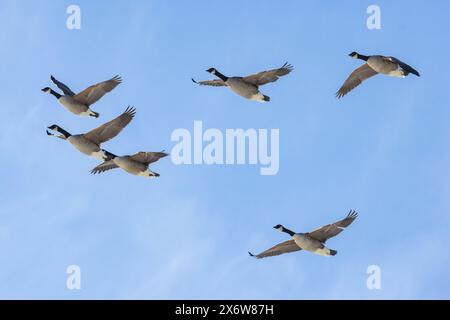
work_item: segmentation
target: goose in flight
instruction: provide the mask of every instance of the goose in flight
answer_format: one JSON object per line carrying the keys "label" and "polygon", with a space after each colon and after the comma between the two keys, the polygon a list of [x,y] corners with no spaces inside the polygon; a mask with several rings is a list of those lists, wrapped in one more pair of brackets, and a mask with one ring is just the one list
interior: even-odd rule
{"label": "goose in flight", "polygon": [[99,113],[95,112],[90,109],[90,106],[96,102],[106,94],[111,91],[122,82],[121,77],[116,75],[109,80],[95,84],[89,87],[77,94],[74,93],[68,86],[51,76],[52,81],[63,93],[63,95],[47,87],[41,90],[52,95],[53,95],[63,107],[75,114],[81,116],[91,116],[96,118],[99,117]]}
{"label": "goose in flight", "polygon": [[139,152],[133,155],[118,156],[111,154],[108,155],[108,159],[106,161],[92,169],[91,172],[93,174],[101,173],[115,168],[121,168],[127,172],[134,175],[141,176],[148,178],[155,178],[160,176],[159,174],[150,170],[149,167],[150,164],[156,162],[160,159],[167,156],[168,154],[164,152]]}
{"label": "goose in flight", "polygon": [[191,80],[199,85],[218,86],[224,86],[229,87],[232,91],[241,96],[248,99],[260,102],[269,102],[271,98],[263,94],[259,90],[259,86],[276,81],[282,76],[289,74],[294,69],[289,63],[285,63],[282,67],[257,73],[249,76],[243,77],[236,76],[230,77],[225,76],[214,68],[211,68],[206,71],[218,77],[220,79],[200,81],[198,82],[193,79]]}
{"label": "goose in flight", "polygon": [[336,98],[341,98],[364,81],[369,78],[379,73],[389,76],[405,78],[410,73],[420,77],[419,72],[405,63],[393,57],[377,55],[368,56],[360,54],[356,52],[353,52],[348,55],[353,58],[365,61],[366,63],[353,71],[336,94]]}
{"label": "goose in flight", "polygon": [[270,248],[259,254],[255,255],[249,252],[250,256],[260,259],[261,258],[280,255],[286,253],[298,251],[302,249],[323,256],[333,256],[337,254],[337,250],[330,249],[325,246],[325,242],[329,239],[337,235],[352,223],[357,217],[357,213],[351,210],[350,211],[346,218],[337,222],[323,226],[309,233],[296,233],[279,224],[274,227],[275,229],[288,234],[292,237],[292,239],[278,244],[271,248]]}
{"label": "goose in flight", "polygon": [[136,112],[135,108],[131,107],[127,107],[125,111],[121,115],[110,121],[87,133],[83,134],[72,135],[68,132],[57,125],[48,126],[48,129],[59,133],[59,135],[52,133],[47,130],[47,135],[60,138],[66,140],[82,153],[102,161],[108,159],[109,153],[101,148],[101,144],[117,136],[131,121],[134,117]]}

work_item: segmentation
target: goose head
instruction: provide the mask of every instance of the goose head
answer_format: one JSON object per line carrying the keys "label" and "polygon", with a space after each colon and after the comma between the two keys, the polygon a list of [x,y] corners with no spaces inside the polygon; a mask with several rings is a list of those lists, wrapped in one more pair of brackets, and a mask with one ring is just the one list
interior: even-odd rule
{"label": "goose head", "polygon": [[358,59],[359,58],[359,54],[358,53],[354,51],[355,52],[350,53],[349,56],[353,58]]}
{"label": "goose head", "polygon": [[[55,131],[61,134],[63,136],[59,136],[63,139],[67,139],[72,135],[57,125],[55,125],[55,124],[48,127],[49,130]],[[49,135],[53,135],[52,134],[47,131],[48,136]]]}
{"label": "goose head", "polygon": [[47,93],[51,93],[51,88],[47,87],[44,88],[40,90]]}
{"label": "goose head", "polygon": [[275,229],[281,232],[283,232],[284,228],[281,224],[277,224],[277,225],[273,227]]}
{"label": "goose head", "polygon": [[218,71],[214,68],[210,68],[206,70],[208,72],[215,75],[217,72]]}

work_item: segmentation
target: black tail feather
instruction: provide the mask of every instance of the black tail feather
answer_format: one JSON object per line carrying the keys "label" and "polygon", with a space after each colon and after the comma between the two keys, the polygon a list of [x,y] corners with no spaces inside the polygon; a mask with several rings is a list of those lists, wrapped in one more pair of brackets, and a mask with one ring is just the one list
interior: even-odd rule
{"label": "black tail feather", "polygon": [[99,117],[99,113],[92,111],[92,114],[90,116],[97,118]]}

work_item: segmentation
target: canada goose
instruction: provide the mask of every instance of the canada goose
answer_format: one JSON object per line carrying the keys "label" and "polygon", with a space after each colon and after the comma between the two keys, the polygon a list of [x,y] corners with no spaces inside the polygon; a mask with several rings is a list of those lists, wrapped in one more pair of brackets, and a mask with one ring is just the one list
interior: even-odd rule
{"label": "canada goose", "polygon": [[285,63],[281,68],[265,71],[245,77],[229,77],[225,76],[214,68],[211,68],[206,71],[217,76],[220,79],[201,81],[198,82],[193,79],[191,80],[199,85],[220,86],[228,86],[232,91],[241,96],[248,99],[260,102],[266,102],[270,101],[270,97],[262,94],[259,90],[259,86],[276,81],[282,76],[289,74],[294,69],[289,63]]}
{"label": "canada goose", "polygon": [[160,159],[167,156],[168,154],[164,152],[139,152],[133,155],[119,156],[109,154],[108,160],[91,170],[91,173],[94,174],[105,172],[105,171],[120,167],[127,172],[134,175],[141,176],[149,178],[155,178],[160,176],[159,174],[154,172],[149,169],[149,164],[156,162]]}
{"label": "canada goose", "polygon": [[47,131],[48,135],[60,138],[68,141],[77,149],[81,152],[87,155],[103,161],[108,159],[108,152],[102,149],[101,148],[101,144],[117,136],[121,131],[124,128],[129,124],[135,115],[136,111],[134,107],[128,107],[121,115],[110,121],[87,133],[83,134],[72,135],[57,125],[48,126],[48,129],[56,131],[60,133],[60,136]]}
{"label": "canada goose", "polygon": [[77,94],[76,94],[67,86],[63,83],[57,80],[51,75],[51,79],[56,86],[63,91],[64,95],[62,95],[48,87],[42,89],[42,91],[51,94],[56,97],[59,103],[71,112],[77,115],[86,116],[99,117],[99,113],[92,111],[89,107],[101,98],[107,93],[113,90],[116,86],[122,82],[121,77],[117,75],[109,80],[98,83],[89,87]]}
{"label": "canada goose", "polygon": [[324,256],[333,256],[337,254],[337,251],[332,249],[327,248],[324,244],[327,240],[339,234],[357,218],[357,213],[351,210],[350,211],[346,218],[335,223],[323,226],[309,233],[296,233],[279,224],[274,227],[275,229],[288,234],[292,237],[292,239],[281,243],[257,255],[254,255],[249,252],[250,256],[260,259],[265,257],[274,256],[286,253],[302,250],[302,249],[310,252]]}
{"label": "canada goose", "polygon": [[393,57],[389,57],[378,55],[366,56],[353,51],[348,56],[365,61],[367,62],[353,71],[336,94],[337,98],[341,98],[364,81],[369,78],[379,73],[390,76],[403,78],[411,73],[419,77],[420,77],[419,72],[412,68],[412,67]]}

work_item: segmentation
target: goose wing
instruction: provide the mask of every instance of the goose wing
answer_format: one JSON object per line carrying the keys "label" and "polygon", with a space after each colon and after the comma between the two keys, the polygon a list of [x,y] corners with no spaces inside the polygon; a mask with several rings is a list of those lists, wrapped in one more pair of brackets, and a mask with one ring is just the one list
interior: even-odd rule
{"label": "goose wing", "polygon": [[301,248],[296,244],[294,240],[290,240],[283,242],[276,245],[256,255],[253,255],[253,254],[249,252],[250,256],[254,257],[258,259],[274,256],[280,255],[286,253],[293,252],[301,250]]}
{"label": "goose wing", "polygon": [[109,170],[114,169],[119,167],[112,161],[114,160],[108,160],[97,166],[93,169],[91,170],[91,174],[95,174],[102,173]]}
{"label": "goose wing", "polygon": [[220,79],[210,80],[201,81],[197,81],[193,79],[190,79],[195,83],[200,85],[215,86],[227,86],[225,82],[224,81]]}
{"label": "goose wing", "polygon": [[257,73],[243,78],[244,81],[252,84],[258,86],[277,81],[280,77],[288,74],[293,70],[293,66],[289,64],[286,62],[283,66],[277,69],[274,69]]}
{"label": "goose wing", "polygon": [[139,152],[129,157],[133,160],[144,164],[148,164],[153,163],[164,157],[168,156],[168,153],[162,152]]}
{"label": "goose wing", "polygon": [[336,94],[337,99],[342,97],[359,85],[364,81],[369,78],[377,74],[378,73],[369,66],[370,65],[364,64],[363,65],[352,72],[341,87]]}
{"label": "goose wing", "polygon": [[124,128],[131,122],[134,117],[136,113],[136,108],[128,106],[125,111],[119,116],[112,120],[89,132],[84,135],[87,139],[97,144],[98,145],[111,139],[118,135],[122,130]]}
{"label": "goose wing", "polygon": [[59,81],[51,75],[51,79],[54,84],[61,90],[62,90],[65,95],[74,96],[75,94],[68,86],[63,83]]}
{"label": "goose wing", "polygon": [[107,93],[111,91],[118,85],[123,81],[120,76],[117,75],[109,80],[98,83],[87,88],[74,96],[74,99],[88,106],[96,102]]}
{"label": "goose wing", "polygon": [[419,77],[420,77],[420,75],[418,71],[413,68],[409,65],[401,61],[394,57],[387,57],[388,60],[392,62],[396,63],[404,70],[409,73],[411,73]]}
{"label": "goose wing", "polygon": [[320,241],[324,243],[330,238],[334,237],[340,233],[356,219],[358,215],[356,211],[350,210],[349,214],[344,219],[334,223],[327,225],[321,227],[309,233],[309,236]]}

